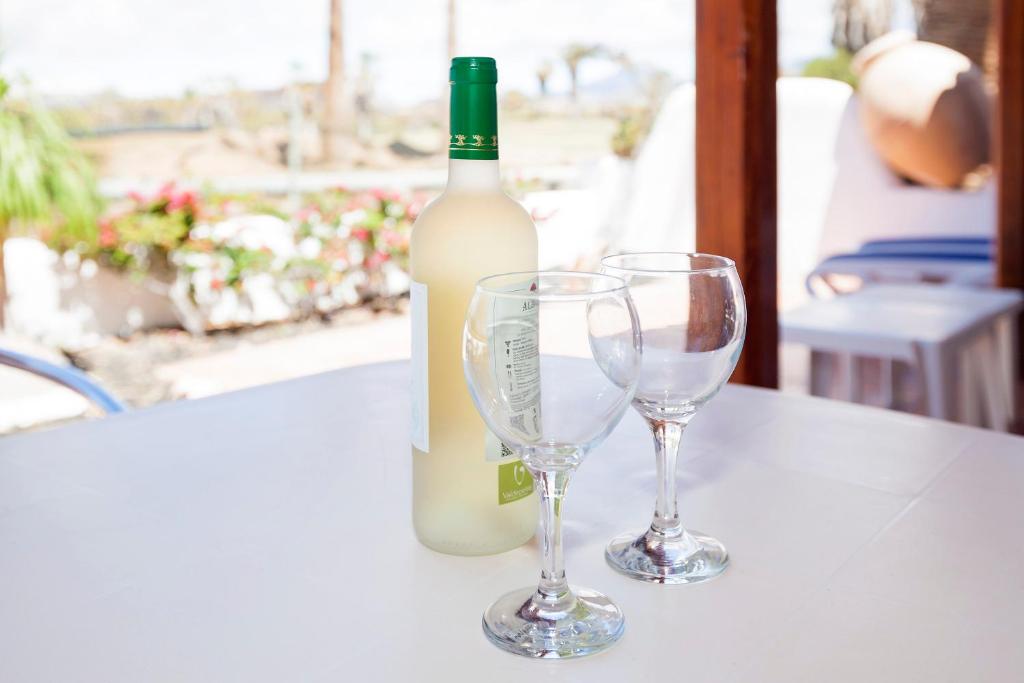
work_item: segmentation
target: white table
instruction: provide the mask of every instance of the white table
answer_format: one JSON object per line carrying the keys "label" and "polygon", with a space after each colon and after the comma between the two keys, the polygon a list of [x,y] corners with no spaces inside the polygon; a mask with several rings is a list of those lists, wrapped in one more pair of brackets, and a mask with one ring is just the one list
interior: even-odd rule
{"label": "white table", "polygon": [[[858,358],[869,357],[906,362],[917,368],[923,378],[926,409],[931,416],[1006,430],[1015,412],[1016,342],[1016,316],[1024,305],[1022,293],[1011,289],[987,289],[951,286],[877,284],[830,299],[813,300],[795,310],[785,312],[781,318],[782,340],[807,345],[814,351],[840,354],[846,360],[848,397],[857,401],[859,392],[854,362]],[[987,417],[983,424],[976,395],[983,394]],[[811,388],[817,384],[813,359]]]}
{"label": "white table", "polygon": [[316,682],[409,681],[1005,681],[1024,680],[1024,439],[876,409],[730,386],[694,421],[684,439],[680,506],[686,522],[724,540],[734,563],[721,578],[706,584],[668,587],[636,583],[605,567],[601,548],[614,533],[645,525],[654,502],[654,470],[650,442],[639,419],[632,413],[581,469],[567,499],[567,565],[571,581],[605,591],[623,607],[628,623],[623,640],[607,653],[572,662],[522,660],[491,647],[479,630],[480,611],[501,592],[536,581],[539,555],[534,544],[500,556],[467,559],[437,554],[416,544],[411,523],[405,364],[389,364],[336,372],[192,402],[172,404],[54,430],[0,439],[0,682],[302,681]]}

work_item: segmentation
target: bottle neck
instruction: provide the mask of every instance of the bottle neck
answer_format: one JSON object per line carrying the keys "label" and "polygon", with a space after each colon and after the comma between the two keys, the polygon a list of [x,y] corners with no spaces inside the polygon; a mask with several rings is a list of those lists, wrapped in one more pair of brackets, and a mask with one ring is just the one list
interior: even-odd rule
{"label": "bottle neck", "polygon": [[501,191],[501,186],[498,160],[474,160],[449,158],[447,191]]}
{"label": "bottle neck", "polygon": [[448,191],[463,191],[474,192],[501,191],[498,165],[497,114],[496,85],[492,82],[452,82],[451,87]]}

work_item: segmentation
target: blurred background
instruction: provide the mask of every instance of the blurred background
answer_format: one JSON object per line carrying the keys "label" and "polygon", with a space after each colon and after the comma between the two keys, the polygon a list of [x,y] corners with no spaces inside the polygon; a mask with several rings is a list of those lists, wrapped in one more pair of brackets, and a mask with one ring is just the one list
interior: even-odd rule
{"label": "blurred background", "polygon": [[[453,55],[485,54],[498,59],[502,168],[508,191],[531,210],[539,230],[542,268],[592,268],[607,251],[694,249],[694,1],[683,0],[504,2],[497,0],[316,0],[287,6],[268,0],[0,0],[0,353],[12,367],[0,367],[0,433],[36,428],[91,415],[93,384],[128,408],[199,397],[347,366],[409,357],[406,266],[410,228],[420,209],[443,188],[446,172],[447,63]],[[958,0],[780,0],[778,7],[779,306],[783,328],[782,387],[1004,429],[1013,427],[1016,294],[992,300],[995,191],[991,176],[991,99],[996,96],[994,31],[990,3]],[[948,384],[930,379],[925,348],[941,347],[959,370]],[[895,323],[905,344],[878,342],[865,351],[851,341],[879,335]],[[859,329],[857,307],[890,308],[890,316]],[[921,284],[955,286],[973,300],[905,288]],[[881,286],[883,305],[856,298],[868,284]]]}

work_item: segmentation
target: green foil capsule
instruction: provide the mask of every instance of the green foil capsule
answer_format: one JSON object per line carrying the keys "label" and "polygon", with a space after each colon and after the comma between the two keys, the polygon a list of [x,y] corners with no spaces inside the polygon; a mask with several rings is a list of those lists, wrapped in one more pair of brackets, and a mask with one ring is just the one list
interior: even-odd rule
{"label": "green foil capsule", "polygon": [[497,114],[496,86],[497,72],[495,60],[488,57],[457,57],[452,60],[450,71],[450,130],[449,159],[492,160],[498,159]]}

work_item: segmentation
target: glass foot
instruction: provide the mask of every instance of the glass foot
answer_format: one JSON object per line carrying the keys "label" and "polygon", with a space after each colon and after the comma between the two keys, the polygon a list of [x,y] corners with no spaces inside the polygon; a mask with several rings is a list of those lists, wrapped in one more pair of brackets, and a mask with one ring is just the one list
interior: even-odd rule
{"label": "glass foot", "polygon": [[674,584],[695,583],[717,577],[727,568],[729,560],[727,550],[719,541],[714,538],[695,531],[685,531],[677,538],[668,538],[649,531],[641,535],[623,534],[613,539],[606,549],[604,558],[612,568],[632,578],[646,582]]}
{"label": "glass foot", "polygon": [[590,589],[571,587],[571,594],[556,604],[545,601],[535,588],[525,588],[503,595],[484,612],[482,623],[487,638],[500,648],[518,655],[537,658],[568,658],[585,656],[599,652],[613,645],[623,633],[624,619],[618,607],[606,596]]}

